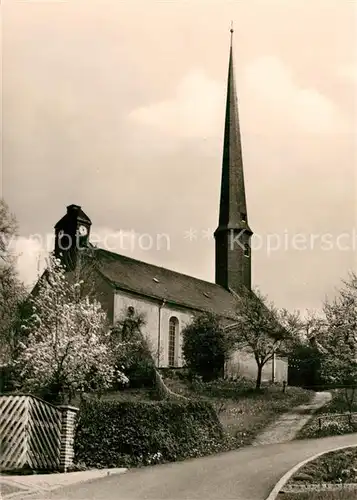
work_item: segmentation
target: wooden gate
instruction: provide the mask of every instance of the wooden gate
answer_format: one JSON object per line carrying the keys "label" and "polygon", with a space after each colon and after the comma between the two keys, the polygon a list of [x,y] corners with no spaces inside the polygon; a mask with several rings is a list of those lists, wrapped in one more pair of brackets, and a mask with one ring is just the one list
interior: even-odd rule
{"label": "wooden gate", "polygon": [[1,450],[0,465],[2,470],[14,469],[28,467],[35,469],[58,470],[60,463],[61,428],[62,413],[58,408],[33,396],[12,396],[0,396],[0,446]]}

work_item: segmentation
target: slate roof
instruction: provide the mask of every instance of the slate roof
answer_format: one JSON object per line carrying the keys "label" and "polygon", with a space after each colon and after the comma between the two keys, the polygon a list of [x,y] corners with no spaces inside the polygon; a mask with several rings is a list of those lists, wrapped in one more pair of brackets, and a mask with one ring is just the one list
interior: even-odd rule
{"label": "slate roof", "polygon": [[97,269],[115,288],[136,293],[160,300],[165,300],[170,303],[199,311],[206,311],[215,313],[223,317],[234,319],[237,305],[237,298],[229,291],[219,285],[199,279],[125,256],[102,249],[95,248],[95,258]]}

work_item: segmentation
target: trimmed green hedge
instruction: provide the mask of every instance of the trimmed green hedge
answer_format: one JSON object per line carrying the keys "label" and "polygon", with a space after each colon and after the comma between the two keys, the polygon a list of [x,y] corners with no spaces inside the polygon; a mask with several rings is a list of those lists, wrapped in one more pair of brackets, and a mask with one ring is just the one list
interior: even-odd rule
{"label": "trimmed green hedge", "polygon": [[86,401],[81,408],[74,442],[75,456],[76,463],[82,463],[89,467],[119,467],[136,466],[180,460],[190,457],[195,457],[229,449],[229,443],[216,414],[213,408],[209,403],[188,401],[134,402]]}

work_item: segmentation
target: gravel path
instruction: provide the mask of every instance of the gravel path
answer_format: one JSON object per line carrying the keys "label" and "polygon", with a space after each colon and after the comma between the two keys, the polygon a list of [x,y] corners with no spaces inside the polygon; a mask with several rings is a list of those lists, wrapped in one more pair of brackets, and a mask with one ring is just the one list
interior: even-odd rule
{"label": "gravel path", "polygon": [[316,410],[327,404],[331,400],[332,396],[330,392],[316,392],[309,403],[295,407],[292,411],[282,415],[279,419],[265,429],[263,433],[259,435],[253,443],[253,446],[257,446],[278,443],[282,443],[293,440],[299,431],[308,421]]}

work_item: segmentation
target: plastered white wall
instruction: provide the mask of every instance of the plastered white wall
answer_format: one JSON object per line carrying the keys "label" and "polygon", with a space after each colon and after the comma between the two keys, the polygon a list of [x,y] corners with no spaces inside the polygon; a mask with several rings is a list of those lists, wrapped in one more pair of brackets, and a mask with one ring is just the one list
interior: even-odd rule
{"label": "plastered white wall", "polygon": [[[134,307],[136,311],[145,314],[146,324],[143,329],[143,333],[149,341],[156,364],[158,364],[158,348],[160,353],[159,367],[168,367],[169,324],[169,320],[173,316],[178,319],[178,330],[176,352],[176,366],[180,367],[183,365],[182,352],[182,330],[191,320],[193,316],[191,312],[184,309],[161,303],[157,301],[147,298],[143,298],[128,292],[116,291],[114,301],[114,323],[124,314],[125,315],[129,306]],[[160,325],[160,343],[159,340],[159,323]]]}
{"label": "plastered white wall", "polygon": [[[172,316],[178,318],[178,331],[176,351],[177,355],[175,364],[179,367],[183,366],[182,347],[182,330],[193,318],[193,312],[184,308],[177,307],[170,305],[151,299],[138,296],[129,292],[117,291],[114,298],[114,323],[122,315],[126,313],[129,306],[134,307],[136,311],[144,314],[146,319],[146,324],[143,330],[143,333],[149,341],[156,364],[162,367],[168,367],[169,327],[169,321]],[[255,380],[257,373],[257,368],[255,360],[251,354],[240,351],[235,351],[226,365],[226,374],[230,376],[243,376],[247,378]],[[285,359],[276,358],[275,367],[275,382],[281,382],[287,379],[288,364]],[[262,381],[267,382],[272,380],[272,362],[270,361],[263,367]],[[160,315],[160,359],[158,364],[159,324],[159,313]]]}
{"label": "plastered white wall", "polygon": [[[226,375],[233,377],[238,377],[242,376],[251,379],[255,380],[257,376],[257,365],[253,355],[243,351],[235,351],[232,355],[226,366]],[[276,357],[275,362],[274,378],[275,382],[280,382],[287,381],[288,368],[288,364],[285,359]],[[270,382],[273,378],[273,365],[270,359],[263,368],[262,375],[262,382]]]}

